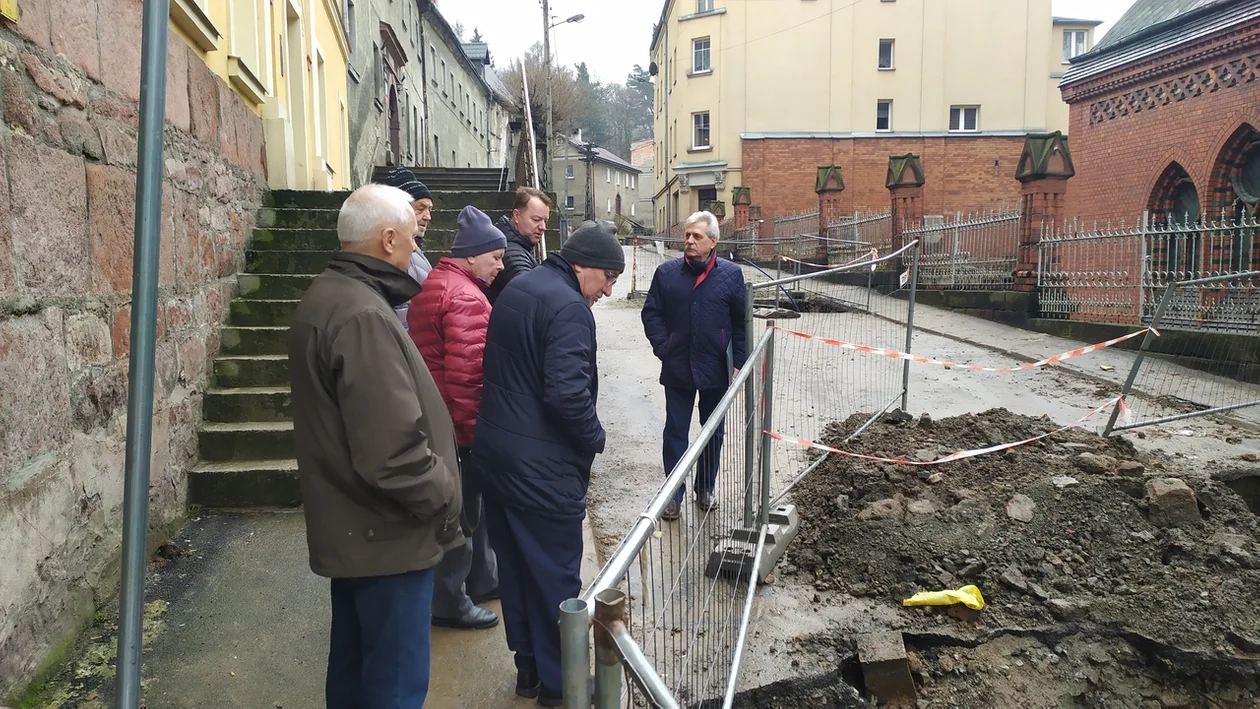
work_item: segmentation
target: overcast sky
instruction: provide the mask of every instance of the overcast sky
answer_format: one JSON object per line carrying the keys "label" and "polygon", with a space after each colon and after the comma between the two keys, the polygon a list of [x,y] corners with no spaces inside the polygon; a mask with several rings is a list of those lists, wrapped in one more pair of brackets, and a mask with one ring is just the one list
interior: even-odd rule
{"label": "overcast sky", "polygon": [[[635,64],[647,67],[652,27],[660,15],[664,0],[551,0],[550,11],[556,22],[581,12],[586,18],[579,24],[559,25],[553,33],[553,53],[558,63],[570,65],[585,61],[593,76],[602,81],[623,82]],[[497,67],[506,67],[510,59],[521,56],[528,47],[542,39],[543,27],[540,0],[437,0],[438,7],[451,24],[463,23],[468,40],[475,26],[490,46]],[[1104,20],[1096,40],[1131,6],[1134,0],[1052,0],[1054,14],[1058,16]],[[761,0],[772,2],[789,0]]]}

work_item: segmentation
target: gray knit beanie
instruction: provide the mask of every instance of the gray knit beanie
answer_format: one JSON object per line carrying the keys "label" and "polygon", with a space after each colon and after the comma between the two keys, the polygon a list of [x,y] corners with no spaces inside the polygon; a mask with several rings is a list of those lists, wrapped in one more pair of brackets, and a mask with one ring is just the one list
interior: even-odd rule
{"label": "gray knit beanie", "polygon": [[617,239],[617,228],[613,223],[603,220],[583,222],[566,241],[559,254],[570,264],[621,272],[625,267],[625,258],[623,248]]}

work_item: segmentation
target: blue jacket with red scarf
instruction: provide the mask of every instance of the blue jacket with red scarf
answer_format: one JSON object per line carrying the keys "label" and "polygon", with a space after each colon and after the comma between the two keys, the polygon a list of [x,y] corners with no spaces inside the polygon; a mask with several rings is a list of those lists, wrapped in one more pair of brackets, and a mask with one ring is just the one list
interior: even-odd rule
{"label": "blue jacket with red scarf", "polygon": [[684,257],[663,263],[655,272],[642,313],[644,328],[655,354],[662,362],[661,385],[673,388],[689,388],[698,390],[725,389],[730,383],[731,367],[742,368],[746,357],[745,290],[743,270],[736,264],[716,256],[716,248],[706,263],[696,263]]}

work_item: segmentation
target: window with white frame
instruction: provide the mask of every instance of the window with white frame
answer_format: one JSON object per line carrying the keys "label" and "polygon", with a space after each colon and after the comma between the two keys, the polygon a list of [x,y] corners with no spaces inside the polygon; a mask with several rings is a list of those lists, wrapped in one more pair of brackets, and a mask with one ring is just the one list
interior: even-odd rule
{"label": "window with white frame", "polygon": [[894,70],[894,52],[895,40],[891,39],[881,39],[879,43],[878,66],[879,70]]}
{"label": "window with white frame", "polygon": [[892,100],[879,100],[877,104],[876,131],[891,131],[892,113]]}
{"label": "window with white frame", "polygon": [[575,210],[575,195],[567,195],[565,198],[565,206],[566,210]]}
{"label": "window with white frame", "polygon": [[430,49],[430,59],[429,74],[431,83],[434,87],[438,87],[438,75],[436,71],[438,63],[437,61],[436,48],[431,46]]}
{"label": "window with white frame", "polygon": [[354,0],[344,0],[343,11],[345,27],[349,40],[350,57],[354,54],[353,50],[355,43],[355,4]]}
{"label": "window with white frame", "polygon": [[443,81],[443,86],[442,88],[444,96],[448,94],[448,86],[446,83],[446,78],[448,74],[447,64],[444,58],[441,62]]}
{"label": "window with white frame", "polygon": [[636,205],[635,203],[631,203],[630,207],[631,211],[630,213],[631,217],[636,216]]}
{"label": "window with white frame", "polygon": [[693,40],[693,74],[707,73],[711,71],[711,43],[710,38],[705,37]]}
{"label": "window with white frame", "polygon": [[566,179],[575,179],[575,175],[574,166],[571,164],[566,164],[565,169],[565,175]]}
{"label": "window with white frame", "polygon": [[1087,32],[1083,30],[1066,30],[1063,34],[1063,63],[1067,64],[1074,58],[1079,55],[1084,54],[1087,50]]}
{"label": "window with white frame", "polygon": [[712,11],[714,8],[714,4],[713,0],[697,0],[696,5],[696,12],[700,13]]}
{"label": "window with white frame", "polygon": [[710,113],[706,111],[692,114],[693,120],[693,135],[692,148],[695,149],[707,148],[711,147],[710,136]]}
{"label": "window with white frame", "polygon": [[611,168],[607,167],[606,168],[606,183],[611,183],[612,179],[612,173]]}
{"label": "window with white frame", "polygon": [[621,187],[621,180],[622,174],[619,170],[616,173],[616,178],[615,182],[617,187]]}
{"label": "window with white frame", "polygon": [[606,213],[611,214],[612,212],[612,200],[610,197],[607,201],[606,209]]}
{"label": "window with white frame", "polygon": [[974,106],[955,106],[950,108],[950,121],[949,130],[952,132],[973,132],[978,131],[978,118],[979,108]]}

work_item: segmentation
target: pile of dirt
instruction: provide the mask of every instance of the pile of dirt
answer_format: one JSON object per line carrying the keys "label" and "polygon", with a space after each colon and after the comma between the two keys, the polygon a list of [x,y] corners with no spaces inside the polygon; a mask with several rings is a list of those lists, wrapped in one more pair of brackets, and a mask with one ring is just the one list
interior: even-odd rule
{"label": "pile of dirt", "polygon": [[[831,455],[794,492],[803,523],[783,568],[816,586],[818,602],[848,602],[848,596],[897,606],[923,698],[956,706],[1056,706],[1090,696],[1089,706],[1255,706],[1260,697],[1260,523],[1236,490],[1239,471],[1176,470],[1170,461],[1139,455],[1128,441],[1071,429],[1019,448],[936,466],[891,464]],[[1035,419],[1000,410],[939,420],[887,417],[847,444],[840,443],[867,418],[861,414],[827,429],[827,443],[872,456],[929,461],[955,451],[982,448],[1050,433],[1058,427],[1046,417]],[[901,607],[901,601],[919,591],[953,589],[970,584],[980,587],[987,604],[982,612]],[[851,656],[851,639],[844,639],[835,650]]]}

